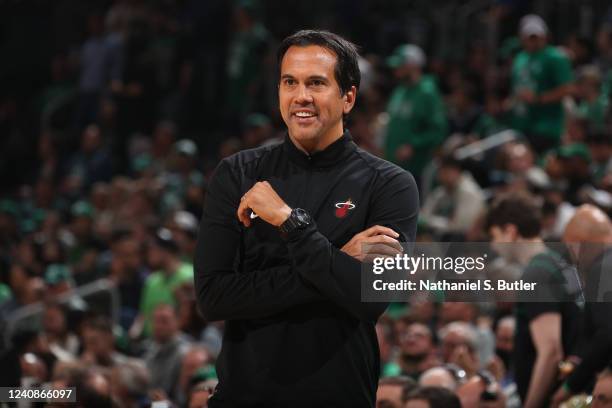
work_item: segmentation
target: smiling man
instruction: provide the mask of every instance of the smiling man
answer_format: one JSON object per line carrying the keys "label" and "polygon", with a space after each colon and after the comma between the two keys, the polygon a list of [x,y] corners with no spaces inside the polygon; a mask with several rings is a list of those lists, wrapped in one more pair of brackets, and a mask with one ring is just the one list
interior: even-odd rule
{"label": "smiling man", "polygon": [[217,365],[219,384],[210,402],[210,407],[319,407],[373,407],[380,368],[378,347],[374,325],[387,304],[361,302],[362,243],[379,244],[379,254],[395,255],[402,250],[398,242],[414,240],[418,210],[418,197],[415,182],[409,173],[358,148],[344,128],[344,118],[354,107],[360,80],[355,46],[337,35],[323,31],[301,31],[283,40],[278,51],[280,76],[278,86],[280,110],[288,129],[287,136],[282,143],[240,152],[220,162],[210,183],[199,235],[195,266],[195,279],[199,310],[207,320],[226,320],[222,350]]}

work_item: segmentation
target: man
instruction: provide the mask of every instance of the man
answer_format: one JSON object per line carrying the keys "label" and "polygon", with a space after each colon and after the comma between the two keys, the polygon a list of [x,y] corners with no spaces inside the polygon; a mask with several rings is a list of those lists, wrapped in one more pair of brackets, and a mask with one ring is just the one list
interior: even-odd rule
{"label": "man", "polygon": [[[429,327],[421,323],[412,323],[403,330],[399,335],[399,354],[397,358],[397,363],[392,363],[396,366],[395,370],[397,373],[417,380],[422,373],[428,369],[437,365],[439,361],[436,356],[436,346],[432,331]],[[391,372],[391,368],[387,368],[387,373]]]}
{"label": "man", "polygon": [[609,367],[599,375],[592,394],[592,399],[591,408],[608,408],[612,407],[612,371]]}
{"label": "man", "polygon": [[423,387],[417,389],[410,393],[404,406],[406,408],[461,408],[462,406],[460,400],[453,392],[441,387]]}
{"label": "man", "polygon": [[[557,367],[564,357],[574,348],[579,330],[580,312],[571,295],[564,288],[557,293],[531,292],[529,297],[540,302],[518,302],[516,308],[516,329],[514,349],[515,380],[524,408],[546,406],[554,388],[558,373]],[[540,236],[541,225],[539,207],[530,195],[514,193],[500,197],[492,206],[487,216],[487,228],[491,235],[494,249],[509,261],[517,262],[525,268],[521,279],[530,282],[537,282],[537,288],[543,291],[555,287],[562,288],[561,284],[565,282],[563,270],[565,264],[561,256],[546,247]]]}
{"label": "man", "polygon": [[438,174],[439,187],[435,188],[425,201],[421,213],[424,224],[439,236],[448,238],[449,234],[463,235],[470,229],[482,211],[485,205],[485,197],[482,190],[469,172],[464,172],[460,162],[452,157],[446,157],[441,161]]}
{"label": "man", "polygon": [[112,323],[106,316],[100,316],[86,320],[83,325],[82,336],[83,351],[81,355],[80,360],[85,363],[98,365],[104,367],[113,367],[129,360],[126,356],[116,351]]}
{"label": "man", "polygon": [[569,58],[559,49],[547,44],[548,27],[542,18],[536,15],[527,15],[521,19],[519,31],[524,50],[519,53],[514,59],[511,73],[514,103],[512,108],[513,118],[513,126],[525,134],[537,153],[540,154],[559,145],[564,123],[564,118],[562,102],[563,98],[571,93],[573,76]]}
{"label": "man", "polygon": [[153,311],[157,305],[164,303],[175,305],[177,301],[175,291],[184,285],[191,284],[193,277],[193,268],[191,264],[182,261],[180,257],[180,249],[171,231],[162,227],[157,233],[154,242],[150,245],[148,256],[151,267],[159,270],[147,276],[142,293],[139,314],[130,328],[130,336],[137,339],[143,332],[146,338],[151,335],[151,322]]}
{"label": "man", "polygon": [[447,129],[447,121],[442,100],[435,82],[431,76],[424,75],[422,71],[426,61],[425,54],[417,45],[406,44],[397,48],[392,56],[388,58],[387,63],[394,71],[395,76],[400,82],[391,95],[389,101],[387,109],[389,120],[385,143],[385,157],[413,173],[418,182],[422,171],[426,164],[431,160],[434,148],[440,144],[446,135]]}
{"label": "man", "polygon": [[396,377],[389,377],[381,379],[379,383],[376,395],[376,408],[402,408],[407,399],[408,394],[417,388],[416,382],[411,378],[403,376],[398,376]]}
{"label": "man", "polygon": [[218,361],[219,384],[210,402],[212,408],[227,406],[374,406],[379,369],[379,356],[374,325],[387,304],[361,302],[362,243],[381,244],[391,253],[399,254],[399,241],[414,241],[418,209],[418,197],[415,183],[410,174],[357,148],[348,132],[343,130],[343,118],[354,106],[360,79],[355,45],[330,32],[306,30],[295,33],[281,43],[278,54],[280,77],[278,88],[281,114],[288,128],[288,134],[283,143],[241,152],[222,160],[209,185],[199,237],[195,262],[198,305],[206,320],[227,320],[223,345]]}
{"label": "man", "polygon": [[152,341],[148,346],[144,358],[147,368],[151,374],[151,384],[153,388],[162,390],[170,398],[174,399],[181,369],[181,362],[184,355],[187,351],[189,347],[189,340],[179,331],[178,320],[174,307],[168,304],[160,304],[154,309],[152,323]]}
{"label": "man", "polygon": [[[612,359],[612,295],[612,287],[610,275],[610,263],[612,259],[612,223],[606,214],[598,208],[591,205],[582,205],[576,212],[568,224],[563,236],[563,240],[570,248],[573,258],[577,260],[585,287],[585,303],[583,332],[584,342],[584,351],[581,356],[581,361],[573,370],[562,386],[555,395],[552,406],[557,406],[572,395],[587,389],[598,371],[602,370]],[[574,249],[579,243],[579,250]]]}

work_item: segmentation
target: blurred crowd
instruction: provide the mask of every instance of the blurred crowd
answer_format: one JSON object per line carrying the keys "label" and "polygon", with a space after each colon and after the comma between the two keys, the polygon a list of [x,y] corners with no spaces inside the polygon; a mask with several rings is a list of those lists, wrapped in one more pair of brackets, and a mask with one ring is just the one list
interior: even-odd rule
{"label": "blurred crowd", "polygon": [[[612,214],[612,10],[606,2],[592,1],[558,8],[551,2],[498,0],[462,2],[329,1],[325,2],[269,1],[112,0],[37,2],[0,2],[0,17],[7,28],[0,37],[0,53],[14,55],[12,63],[0,69],[0,347],[1,386],[48,384],[79,387],[79,406],[142,407],[156,400],[189,407],[203,406],[216,384],[214,365],[221,343],[224,322],[204,322],[196,312],[192,263],[207,182],[219,160],[238,151],[278,141],[286,134],[277,107],[275,45],[288,34],[305,27],[329,28],[361,46],[362,87],[346,125],[358,146],[412,171],[421,192],[421,213],[417,235],[419,241],[490,241],[491,224],[486,218],[495,202],[509,194],[529,193],[538,205],[541,227],[536,234],[544,241],[560,241],[580,206],[590,205],[606,217]],[[377,325],[382,363],[378,407],[500,407],[521,405],[514,377],[515,305],[415,301],[392,305]],[[612,401],[612,374],[606,370],[584,390],[606,401]]]}

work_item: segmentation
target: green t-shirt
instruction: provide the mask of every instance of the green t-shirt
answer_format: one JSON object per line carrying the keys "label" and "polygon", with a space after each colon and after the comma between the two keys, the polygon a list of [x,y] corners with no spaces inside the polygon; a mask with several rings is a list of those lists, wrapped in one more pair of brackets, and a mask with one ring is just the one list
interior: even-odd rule
{"label": "green t-shirt", "polygon": [[577,109],[578,116],[586,120],[593,129],[603,129],[605,125],[607,111],[609,106],[608,97],[606,94],[602,93],[599,97],[592,102],[583,101],[578,104]]}
{"label": "green t-shirt", "polygon": [[[574,79],[570,61],[564,52],[554,46],[547,46],[532,54],[522,50],[514,59],[512,70],[512,87],[515,94],[522,89],[531,89],[537,96],[563,85],[569,83]],[[528,135],[537,135],[559,140],[563,129],[564,119],[563,107],[561,102],[546,104],[526,104],[518,101],[513,108],[513,127]]]}
{"label": "green t-shirt", "polygon": [[188,263],[182,263],[175,273],[168,277],[164,272],[160,271],[155,272],[148,276],[145,282],[140,307],[140,311],[143,315],[145,319],[144,332],[145,336],[149,336],[151,332],[151,319],[154,309],[161,304],[169,304],[176,305],[176,300],[174,294],[174,290],[181,285],[185,283],[189,283],[193,282],[193,265]]}
{"label": "green t-shirt", "polygon": [[[440,144],[446,135],[447,129],[447,120],[443,103],[433,77],[424,75],[419,82],[413,85],[399,85],[393,92],[390,98],[387,109],[389,120],[385,143],[385,152],[386,158],[418,175],[430,160],[434,148]],[[414,150],[412,158],[404,162],[397,162],[395,155],[397,148],[405,144],[410,144]]]}

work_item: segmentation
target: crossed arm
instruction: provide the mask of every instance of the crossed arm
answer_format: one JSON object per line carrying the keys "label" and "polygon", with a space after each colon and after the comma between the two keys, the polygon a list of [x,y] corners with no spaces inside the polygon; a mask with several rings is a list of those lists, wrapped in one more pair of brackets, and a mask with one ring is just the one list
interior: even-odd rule
{"label": "crossed arm", "polygon": [[390,209],[374,202],[371,222],[374,226],[356,235],[341,249],[336,248],[318,230],[314,223],[285,237],[292,263],[262,270],[250,271],[244,274],[235,272],[235,263],[241,240],[241,222],[247,229],[250,225],[249,213],[252,209],[263,221],[279,226],[288,216],[291,210],[267,182],[258,183],[241,199],[237,183],[226,162],[222,162],[215,173],[208,192],[199,236],[195,262],[195,283],[199,309],[206,320],[212,320],[262,318],[281,312],[296,305],[322,301],[331,301],[344,308],[358,319],[376,320],[386,307],[386,304],[361,302],[361,247],[363,243],[379,243],[392,246],[397,245],[401,234],[404,240],[414,240],[419,199],[411,176],[399,177],[384,188],[376,202],[394,204]]}

